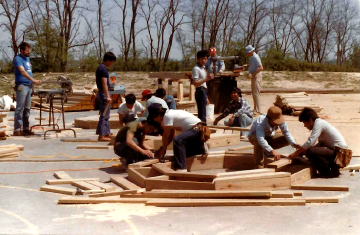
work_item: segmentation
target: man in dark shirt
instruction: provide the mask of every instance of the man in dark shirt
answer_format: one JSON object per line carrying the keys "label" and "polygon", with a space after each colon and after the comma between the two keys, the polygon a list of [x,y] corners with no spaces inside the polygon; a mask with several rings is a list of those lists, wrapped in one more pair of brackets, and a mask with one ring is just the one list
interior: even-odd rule
{"label": "man in dark shirt", "polygon": [[120,159],[122,164],[126,165],[141,161],[148,158],[152,158],[154,155],[152,150],[151,152],[151,148],[144,143],[145,135],[148,135],[152,133],[157,129],[159,125],[155,122],[150,120],[145,120],[140,122],[136,121],[130,122],[120,129],[115,139],[114,148],[114,153],[121,157]]}
{"label": "man in dark shirt", "polygon": [[110,85],[108,69],[110,67],[115,63],[116,59],[115,55],[111,52],[107,52],[103,58],[103,63],[99,65],[96,71],[96,82],[98,90],[97,97],[99,101],[100,105],[100,110],[99,108],[100,115],[98,124],[96,134],[99,135],[98,140],[101,141],[111,141],[110,134],[109,118],[110,118],[110,106],[112,102],[109,91],[110,89]]}

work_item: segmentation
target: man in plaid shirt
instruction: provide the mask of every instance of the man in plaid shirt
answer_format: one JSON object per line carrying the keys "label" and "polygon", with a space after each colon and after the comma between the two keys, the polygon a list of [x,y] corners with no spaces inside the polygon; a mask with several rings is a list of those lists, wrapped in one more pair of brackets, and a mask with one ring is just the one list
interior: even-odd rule
{"label": "man in plaid shirt", "polygon": [[[242,98],[241,91],[238,87],[234,87],[231,93],[231,97],[232,101],[230,102],[228,107],[225,109],[223,113],[216,118],[213,124],[216,125],[221,120],[226,117],[230,114],[233,116],[229,119],[224,120],[224,125],[229,126],[246,127],[251,125],[254,117],[249,104],[245,98]],[[245,138],[248,133],[249,132],[242,131],[241,134],[241,138]]]}

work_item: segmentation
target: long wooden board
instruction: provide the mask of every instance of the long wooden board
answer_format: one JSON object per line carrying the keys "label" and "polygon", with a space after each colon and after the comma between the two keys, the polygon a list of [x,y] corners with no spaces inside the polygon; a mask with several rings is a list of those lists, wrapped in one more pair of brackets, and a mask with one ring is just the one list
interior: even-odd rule
{"label": "long wooden board", "polygon": [[115,197],[102,197],[98,198],[88,197],[89,198],[83,197],[72,197],[62,198],[58,200],[58,204],[90,204],[109,203],[147,203],[145,202],[149,200],[146,198],[120,198],[117,196],[113,196]]}
{"label": "long wooden board", "polygon": [[185,190],[215,190],[215,186],[213,183],[205,182],[195,182],[189,181],[173,180],[169,180],[169,176],[166,176],[162,177],[155,177],[147,179],[146,180],[146,190],[149,191],[155,189],[166,189]]}
{"label": "long wooden board", "polygon": [[313,169],[309,167],[299,171],[291,175],[291,185],[296,185],[301,184],[311,179],[313,175],[314,170]]}
{"label": "long wooden board", "polygon": [[65,171],[58,171],[54,173],[54,177],[58,179],[71,179],[72,177],[68,175]]}
{"label": "long wooden board", "polygon": [[301,199],[305,199],[306,203],[337,203],[339,202],[339,198],[335,197],[306,197]]}
{"label": "long wooden board", "polygon": [[124,189],[131,190],[136,190],[140,189],[140,187],[129,181],[123,177],[111,177],[110,180],[115,184],[119,186]]}
{"label": "long wooden board", "polygon": [[72,182],[83,181],[99,181],[99,178],[82,178],[78,179],[76,178],[72,178],[70,179],[60,179],[50,180],[46,180],[46,183],[50,185],[63,184],[71,184]]}
{"label": "long wooden board", "polygon": [[268,164],[267,165],[266,167],[269,168],[279,169],[279,168],[283,167],[292,163],[292,160],[285,158],[283,158],[279,160]]}
{"label": "long wooden board", "polygon": [[129,170],[131,167],[131,169],[143,167],[158,163],[159,161],[159,159],[148,159],[146,160],[135,163],[131,164],[128,165]]}
{"label": "long wooden board", "polygon": [[115,196],[119,196],[125,194],[136,194],[137,192],[137,190],[123,190],[119,191],[107,192],[102,193],[90,194],[89,197],[102,197]]}
{"label": "long wooden board", "polygon": [[103,146],[105,145],[78,145],[77,144],[76,149],[94,149],[94,150],[98,149],[102,150],[100,149],[112,149],[114,148],[111,144],[110,146],[108,145]]}
{"label": "long wooden board", "polygon": [[162,191],[160,193],[159,191],[151,192],[153,191],[148,192],[144,192],[143,195],[144,197],[159,198],[270,198],[273,194],[269,191],[220,191],[200,190],[170,190],[166,191]]}
{"label": "long wooden board", "polygon": [[61,187],[57,186],[48,185],[44,185],[40,187],[40,191],[43,191],[56,193],[70,195],[75,195],[77,191],[76,189],[72,188]]}
{"label": "long wooden board", "polygon": [[101,190],[101,188],[92,184],[89,183],[85,181],[75,181],[77,182],[73,182],[70,184],[81,189],[86,190]]}
{"label": "long wooden board", "polygon": [[105,192],[111,192],[115,191],[115,187],[108,184],[103,183],[98,181],[85,181],[88,183],[98,187],[105,190]]}
{"label": "long wooden board", "polygon": [[169,200],[159,199],[155,199],[146,201],[146,205],[158,206],[175,207],[183,207],[196,206],[200,207],[211,206],[305,206],[306,204],[305,199],[180,199],[182,200],[176,199]]}
{"label": "long wooden board", "polygon": [[327,185],[293,185],[292,184],[291,189],[302,190],[306,190],[323,191],[349,191],[349,189],[347,186],[343,186]]}
{"label": "long wooden board", "polygon": [[85,139],[75,138],[73,139],[61,139],[62,142],[74,142],[87,143],[85,142],[89,143],[93,143],[100,142],[96,139]]}

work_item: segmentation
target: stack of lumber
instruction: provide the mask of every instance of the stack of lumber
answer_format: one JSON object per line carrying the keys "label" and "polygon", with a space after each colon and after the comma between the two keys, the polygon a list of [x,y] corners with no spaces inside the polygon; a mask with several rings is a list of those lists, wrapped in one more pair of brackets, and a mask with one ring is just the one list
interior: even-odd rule
{"label": "stack of lumber", "polygon": [[277,106],[282,109],[283,113],[286,114],[291,114],[295,116],[299,116],[302,109],[306,107],[314,109],[315,111],[319,113],[322,109],[321,107],[313,103],[312,101],[305,92],[297,92],[299,93],[282,94],[278,94],[275,101],[274,105]]}
{"label": "stack of lumber", "polygon": [[5,160],[9,159],[18,158],[19,156],[20,150],[23,150],[24,147],[22,145],[18,145],[12,144],[10,145],[4,145],[0,146],[0,160]]}
{"label": "stack of lumber", "polygon": [[[66,103],[64,103],[64,110],[65,112],[72,111],[77,111],[94,110],[95,108],[95,101],[96,95],[97,94],[92,91],[88,90],[74,90],[72,96],[68,96],[67,99],[68,99]],[[32,106],[36,109],[40,108],[40,98],[36,97],[32,97]],[[61,101],[59,100],[54,100],[54,110],[59,112],[60,110],[61,112]],[[44,112],[48,112],[49,111],[50,105],[46,103],[44,98],[42,101],[42,107]],[[121,102],[119,103],[113,102],[112,104],[112,108],[118,108],[118,107]]]}

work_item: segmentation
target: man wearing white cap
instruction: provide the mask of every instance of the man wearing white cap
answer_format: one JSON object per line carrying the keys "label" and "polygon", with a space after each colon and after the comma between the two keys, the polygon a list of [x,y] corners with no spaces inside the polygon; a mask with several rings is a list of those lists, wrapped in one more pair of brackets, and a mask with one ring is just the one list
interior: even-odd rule
{"label": "man wearing white cap", "polygon": [[[273,149],[278,149],[286,146],[290,144],[292,147],[299,148],[291,134],[286,124],[280,108],[275,106],[268,108],[267,115],[261,115],[255,119],[251,127],[248,137],[250,143],[254,145],[254,151],[255,163],[257,166],[257,168],[264,168],[264,153],[268,156],[274,157],[275,161],[280,159],[280,155]],[[282,134],[275,132],[280,128]]]}
{"label": "man wearing white cap", "polygon": [[260,106],[260,87],[262,80],[262,76],[261,71],[263,70],[263,66],[262,65],[261,60],[257,53],[255,53],[255,48],[251,45],[247,45],[249,46],[246,46],[245,50],[247,57],[250,57],[250,62],[248,70],[249,72],[248,78],[251,79],[251,86],[254,105],[254,109],[253,112],[261,113]]}

